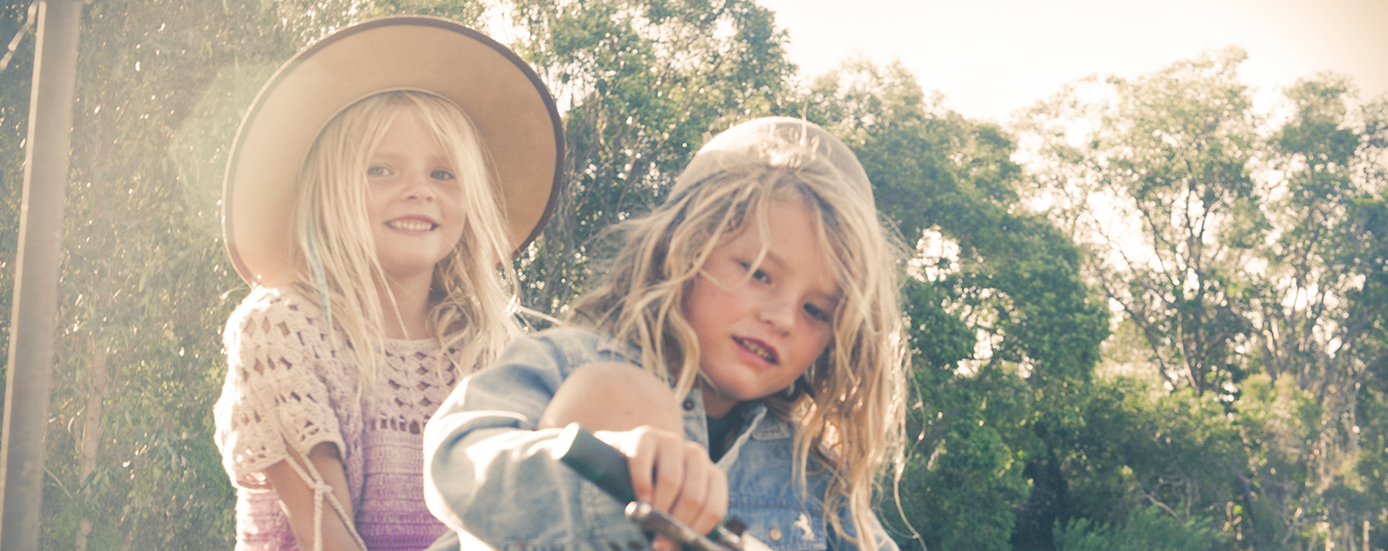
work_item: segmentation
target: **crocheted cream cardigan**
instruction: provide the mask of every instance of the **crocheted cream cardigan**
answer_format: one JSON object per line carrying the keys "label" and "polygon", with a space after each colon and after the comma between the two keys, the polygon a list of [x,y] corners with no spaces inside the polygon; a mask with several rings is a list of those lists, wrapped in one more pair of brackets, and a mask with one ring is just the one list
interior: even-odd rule
{"label": "crocheted cream cardigan", "polygon": [[[313,446],[326,442],[336,445],[342,458],[354,517],[351,524],[369,550],[422,549],[447,530],[425,508],[422,487],[422,434],[423,426],[462,375],[450,360],[441,361],[436,340],[409,341],[387,340],[374,400],[366,393],[359,397],[357,367],[341,330],[330,335],[320,309],[290,291],[258,287],[240,304],[227,323],[224,340],[229,367],[220,399],[215,406],[216,438],[224,466],[237,490],[237,550],[297,550],[294,537],[262,470],[288,458],[288,445],[305,458]],[[319,489],[319,519],[339,513],[320,476],[311,469],[297,469],[309,487]]]}

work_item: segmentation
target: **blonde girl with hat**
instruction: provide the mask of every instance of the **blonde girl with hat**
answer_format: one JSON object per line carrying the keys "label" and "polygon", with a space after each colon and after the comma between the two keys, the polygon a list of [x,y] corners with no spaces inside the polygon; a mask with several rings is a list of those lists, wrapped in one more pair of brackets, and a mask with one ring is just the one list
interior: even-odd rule
{"label": "blonde girl with hat", "polygon": [[237,549],[423,549],[446,531],[424,506],[421,439],[424,425],[459,379],[493,359],[519,330],[512,317],[516,282],[510,259],[538,233],[551,208],[562,158],[562,130],[551,97],[527,65],[503,46],[453,22],[424,16],[376,19],[335,33],[290,59],[262,90],[240,127],[229,164],[224,199],[224,233],[231,258],[252,289],[227,322],[224,338],[229,368],[215,412],[217,444],[237,493]]}
{"label": "blonde girl with hat", "polygon": [[[574,304],[572,325],[516,339],[494,365],[463,379],[425,430],[427,498],[433,511],[465,542],[509,549],[641,549],[648,542],[615,501],[555,459],[561,427],[579,421],[626,455],[635,495],[705,534],[726,517],[739,519],[751,536],[776,549],[896,549],[871,509],[873,485],[883,465],[899,457],[903,434],[905,350],[897,280],[901,248],[879,222],[867,176],[847,147],[820,127],[801,120],[766,117],[735,126],[705,144],[678,179],[666,202],[646,217],[625,223],[625,242],[603,285]],[[674,543],[661,537],[653,545],[669,550]]]}

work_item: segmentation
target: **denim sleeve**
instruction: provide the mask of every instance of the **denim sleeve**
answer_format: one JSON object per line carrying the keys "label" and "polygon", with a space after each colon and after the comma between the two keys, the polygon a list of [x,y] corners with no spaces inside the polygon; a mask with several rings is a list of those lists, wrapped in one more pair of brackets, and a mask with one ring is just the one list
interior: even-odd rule
{"label": "denim sleeve", "polygon": [[464,378],[428,424],[424,436],[426,499],[431,511],[465,540],[478,540],[495,549],[634,550],[646,547],[646,538],[622,513],[623,506],[552,457],[551,452],[559,430],[535,430],[538,419],[564,378],[573,368],[553,339],[520,336],[495,364]]}

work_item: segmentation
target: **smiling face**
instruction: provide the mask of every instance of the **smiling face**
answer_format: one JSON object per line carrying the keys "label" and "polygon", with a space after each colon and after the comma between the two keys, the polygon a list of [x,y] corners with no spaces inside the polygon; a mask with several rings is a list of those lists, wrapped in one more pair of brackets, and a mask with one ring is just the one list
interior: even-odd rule
{"label": "smiling face", "polygon": [[398,114],[368,159],[366,208],[380,265],[396,283],[422,278],[426,285],[436,264],[450,254],[461,237],[465,215],[461,189],[449,156],[434,134],[414,110],[406,108]]}
{"label": "smiling face", "polygon": [[738,403],[765,397],[788,387],[823,354],[833,335],[832,319],[840,297],[840,288],[827,264],[809,208],[794,200],[776,200],[768,205],[765,223],[771,234],[765,237],[766,257],[754,267],[765,243],[755,223],[748,221],[740,231],[713,249],[684,303],[683,311],[697,336],[706,410],[712,417],[722,417]]}

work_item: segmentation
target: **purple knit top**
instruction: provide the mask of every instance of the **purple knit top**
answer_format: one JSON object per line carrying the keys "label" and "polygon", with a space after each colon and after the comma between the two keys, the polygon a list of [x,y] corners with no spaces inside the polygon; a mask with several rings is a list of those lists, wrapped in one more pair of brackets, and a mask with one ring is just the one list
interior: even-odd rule
{"label": "purple knit top", "polygon": [[[296,541],[262,470],[288,458],[287,445],[306,457],[313,446],[326,441],[335,444],[342,455],[356,531],[371,551],[424,549],[447,529],[426,510],[423,493],[422,431],[425,424],[461,376],[449,358],[440,359],[439,343],[431,339],[418,341],[387,340],[374,397],[367,393],[358,398],[358,369],[340,331],[331,340],[321,310],[289,291],[257,288],[240,304],[227,323],[224,340],[229,367],[221,396],[214,409],[217,442],[226,469],[237,491],[237,550],[297,550]],[[322,503],[324,519],[336,514],[329,503]]]}

